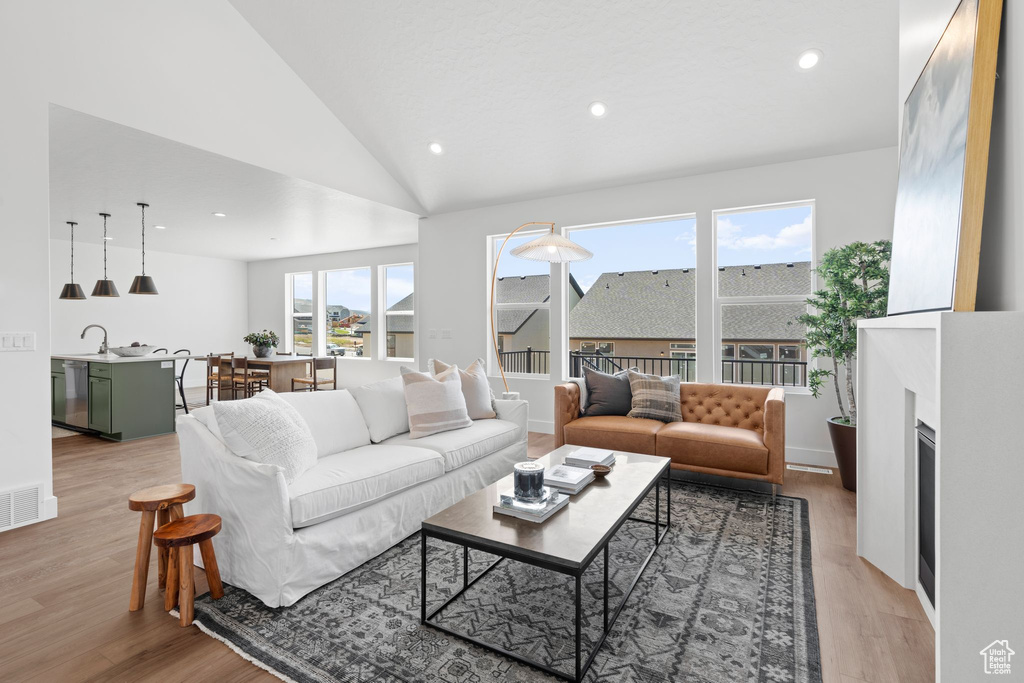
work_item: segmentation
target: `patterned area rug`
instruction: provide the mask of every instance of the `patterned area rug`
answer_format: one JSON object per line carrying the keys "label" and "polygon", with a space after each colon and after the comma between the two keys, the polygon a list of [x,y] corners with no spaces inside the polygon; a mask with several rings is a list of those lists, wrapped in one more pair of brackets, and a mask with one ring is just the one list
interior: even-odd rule
{"label": "patterned area rug", "polygon": [[[629,599],[587,675],[586,681],[817,682],[821,680],[806,500],[778,496],[773,510],[771,495],[676,482],[672,492],[672,527]],[[419,624],[420,537],[417,533],[347,575],[311,593],[290,608],[270,609],[241,589],[226,587],[225,598],[213,602],[208,595],[196,601],[195,614],[201,628],[260,666],[286,680],[306,682],[344,681],[477,683],[487,681],[524,681],[556,680],[534,669]],[[506,560],[440,614],[444,625],[571,673],[574,665],[573,579]],[[653,544],[653,527],[627,521],[610,547],[610,607],[616,607]],[[462,548],[430,540],[428,590],[431,604],[437,605],[461,587]],[[602,564],[595,560],[584,577],[584,653],[599,636],[602,623]],[[476,551],[471,552],[471,577],[496,558]],[[638,508],[638,516],[654,518],[652,495]]]}

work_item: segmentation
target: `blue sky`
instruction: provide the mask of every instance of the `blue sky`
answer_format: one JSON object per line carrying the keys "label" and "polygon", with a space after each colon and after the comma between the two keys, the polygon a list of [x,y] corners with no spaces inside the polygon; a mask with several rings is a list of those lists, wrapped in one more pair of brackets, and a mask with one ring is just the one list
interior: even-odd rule
{"label": "blue sky", "polygon": [[[695,266],[695,219],[689,218],[650,223],[625,225],[572,231],[570,237],[591,251],[595,255],[591,260],[570,264],[570,271],[585,292],[603,272],[671,269]],[[811,245],[811,206],[761,210],[719,217],[719,265],[744,265],[809,260]],[[549,273],[548,263],[516,259],[507,252],[537,236],[521,237],[517,235],[506,246],[498,271],[499,277]]]}
{"label": "blue sky", "polygon": [[[352,310],[371,311],[371,268],[366,268],[331,271],[327,272],[325,281],[326,301],[327,305],[343,305]],[[391,306],[413,292],[414,282],[413,265],[387,267],[387,306]],[[295,274],[293,284],[294,297],[300,299],[312,299],[312,278],[309,273]]]}

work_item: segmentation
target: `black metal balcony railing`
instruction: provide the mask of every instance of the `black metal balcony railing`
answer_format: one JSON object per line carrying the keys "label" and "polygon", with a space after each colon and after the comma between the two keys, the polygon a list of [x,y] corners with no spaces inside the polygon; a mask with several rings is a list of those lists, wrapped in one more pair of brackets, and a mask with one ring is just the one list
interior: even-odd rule
{"label": "black metal balcony railing", "polygon": [[[569,377],[583,377],[583,366],[612,374],[634,366],[642,373],[664,376],[679,375],[684,382],[696,382],[696,358],[645,357],[590,354],[571,351],[569,362]],[[737,359],[722,359],[722,379],[724,383],[739,384],[790,386],[806,386],[807,376],[807,361],[784,360]],[[550,351],[534,350],[529,347],[525,350],[501,352],[502,366],[507,373],[549,374]]]}
{"label": "black metal balcony railing", "polygon": [[526,350],[502,352],[501,357],[502,368],[508,373],[549,374],[550,351],[544,350],[534,350],[528,346]]}
{"label": "black metal balcony railing", "polygon": [[[584,365],[610,374],[633,366],[645,374],[656,374],[661,376],[679,375],[684,382],[696,382],[696,358],[644,357],[616,356],[570,352],[570,377],[582,377]],[[726,383],[742,384],[792,386],[806,386],[806,361],[745,359],[722,359],[722,381]]]}

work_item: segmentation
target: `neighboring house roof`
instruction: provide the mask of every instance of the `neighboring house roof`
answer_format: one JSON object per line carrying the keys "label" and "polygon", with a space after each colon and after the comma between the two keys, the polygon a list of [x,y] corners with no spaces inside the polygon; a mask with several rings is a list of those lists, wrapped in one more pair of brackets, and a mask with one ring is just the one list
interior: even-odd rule
{"label": "neighboring house roof", "polygon": [[[312,299],[293,299],[293,312],[300,314],[309,314],[311,318],[312,306]],[[345,318],[353,313],[348,307],[341,305],[327,305],[326,310],[329,316]]]}
{"label": "neighboring house roof", "polygon": [[[399,312],[410,311],[409,315],[388,316],[387,329],[389,333],[412,333],[414,329],[414,317],[412,313],[414,309],[414,294],[413,292],[387,309],[390,312]],[[355,330],[355,334],[363,334],[372,333],[372,316],[364,315]]]}
{"label": "neighboring house roof", "polygon": [[[601,274],[569,316],[569,334],[571,338],[614,339],[695,339],[695,268]],[[722,335],[725,339],[748,340],[794,340],[804,338],[804,326],[794,320],[807,310],[803,303],[727,305],[722,310]],[[797,262],[790,265],[786,263],[728,267],[718,272],[719,292],[721,296],[737,296],[810,294],[810,262]]]}
{"label": "neighboring house roof", "polygon": [[[527,276],[510,276],[497,279],[495,286],[495,303],[513,303],[534,304],[547,302],[550,298],[550,275],[529,275]],[[498,334],[516,334],[538,309],[498,310],[496,315]],[[583,298],[584,294],[574,277],[570,274],[569,283],[579,297]]]}

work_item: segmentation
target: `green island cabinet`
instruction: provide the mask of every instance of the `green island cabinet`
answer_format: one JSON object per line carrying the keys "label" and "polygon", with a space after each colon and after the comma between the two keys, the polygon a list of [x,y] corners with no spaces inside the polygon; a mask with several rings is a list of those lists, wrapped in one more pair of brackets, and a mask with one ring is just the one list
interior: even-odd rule
{"label": "green island cabinet", "polygon": [[[82,405],[88,416],[83,415],[76,419],[78,427],[86,426],[105,438],[117,441],[124,441],[175,432],[174,361],[156,359],[152,361],[118,362],[88,362],[87,398]],[[51,422],[74,425],[76,421],[69,413],[72,403],[68,401],[66,377],[62,359],[51,360]]]}

